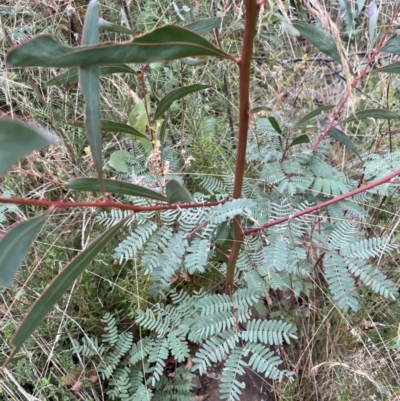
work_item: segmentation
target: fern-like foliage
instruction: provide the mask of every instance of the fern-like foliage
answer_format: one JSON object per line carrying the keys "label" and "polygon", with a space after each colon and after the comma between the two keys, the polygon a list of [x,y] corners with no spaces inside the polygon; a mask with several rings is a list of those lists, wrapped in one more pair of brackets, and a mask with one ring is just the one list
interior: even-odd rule
{"label": "fern-like foliage", "polygon": [[[260,319],[253,315],[255,309],[265,309],[263,300],[270,289],[291,292],[296,297],[309,292],[319,273],[326,278],[328,296],[340,309],[357,311],[360,307],[360,287],[365,286],[380,296],[393,299],[397,296],[396,286],[382,270],[375,267],[373,262],[398,249],[392,239],[370,236],[359,223],[368,217],[366,206],[372,193],[391,194],[390,185],[384,186],[331,205],[323,210],[294,219],[289,217],[311,206],[356,188],[359,182],[333,166],[329,160],[331,147],[329,141],[324,141],[316,152],[308,152],[298,145],[288,148],[268,118],[258,118],[250,131],[247,150],[248,174],[243,183],[243,199],[230,199],[234,181],[233,173],[195,176],[199,190],[194,196],[195,201],[224,200],[218,206],[157,212],[136,213],[127,224],[128,233],[115,249],[115,256],[121,263],[133,259],[151,279],[150,292],[156,301],[152,307],[137,311],[136,322],[148,335],[136,342],[128,333],[120,333],[111,315],[104,318],[105,332],[101,345],[93,342],[97,354],[86,340],[73,346],[76,351],[101,355],[98,368],[109,385],[110,397],[141,399],[190,399],[192,384],[187,371],[181,374],[180,369],[193,352],[193,342],[198,347],[193,358],[194,366],[192,372],[204,373],[214,364],[222,364],[221,399],[239,400],[244,384],[241,379],[247,367],[269,379],[280,380],[292,377],[272,348],[295,339],[296,329],[290,321]],[[224,274],[226,270],[226,258],[232,246],[232,218],[241,215],[243,230],[285,218],[282,222],[243,239],[235,270],[235,292],[231,295],[200,292],[171,291],[171,285],[183,276],[193,281],[215,269]],[[173,177],[181,181],[179,164],[171,149],[165,147],[164,162],[168,161],[168,175],[159,178],[146,164],[147,153],[137,140],[131,154],[125,160],[131,172],[117,177],[160,192],[164,191],[163,182]],[[400,167],[400,151],[384,155],[370,155],[365,164],[365,180],[376,179]],[[126,216],[125,212],[109,211],[98,216],[98,221],[108,227]],[[179,367],[174,378],[165,377],[166,361],[171,357]],[[147,200],[127,197],[132,204],[145,205]]]}

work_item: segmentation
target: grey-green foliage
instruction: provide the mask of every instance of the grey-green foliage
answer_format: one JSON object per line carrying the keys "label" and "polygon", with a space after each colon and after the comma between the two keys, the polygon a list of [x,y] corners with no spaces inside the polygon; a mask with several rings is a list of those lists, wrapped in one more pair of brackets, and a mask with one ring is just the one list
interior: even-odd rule
{"label": "grey-green foliage", "polygon": [[[294,335],[294,327],[284,322],[261,321],[252,315],[252,309],[264,306],[260,301],[269,289],[288,291],[295,296],[306,294],[312,289],[317,273],[325,276],[331,298],[340,309],[357,311],[360,307],[359,290],[363,285],[379,295],[391,299],[396,298],[397,290],[394,284],[384,273],[373,266],[373,258],[380,258],[397,248],[391,238],[370,237],[363,229],[362,223],[369,215],[363,205],[368,204],[370,193],[389,193],[389,188],[385,187],[352,197],[312,214],[289,220],[258,232],[253,236],[245,236],[236,266],[235,281],[236,290],[232,297],[220,294],[171,294],[172,303],[158,303],[152,308],[138,312],[137,323],[152,333],[154,337],[143,339],[142,354],[135,352],[131,362],[137,363],[142,355],[148,365],[145,384],[155,387],[163,376],[166,356],[170,354],[181,364],[191,355],[187,340],[200,345],[194,359],[196,372],[204,373],[212,363],[223,363],[222,398],[237,399],[243,386],[239,378],[247,366],[269,378],[282,380],[284,376],[290,377],[290,372],[278,369],[280,362],[269,347],[289,341]],[[357,187],[358,182],[332,166],[329,160],[330,142],[324,141],[317,152],[311,153],[300,144],[285,152],[283,139],[273,128],[268,119],[259,118],[250,133],[247,153],[248,175],[243,184],[243,199],[230,200],[228,194],[232,192],[233,178],[231,173],[212,176],[195,176],[201,191],[194,194],[195,201],[226,200],[222,205],[193,209],[177,209],[160,212],[137,213],[128,223],[129,232],[116,249],[115,256],[121,262],[134,259],[151,278],[150,291],[155,298],[167,299],[173,282],[182,275],[205,275],[216,267],[223,275],[227,267],[221,255],[228,254],[231,246],[231,220],[236,214],[241,214],[243,228],[251,228],[288,216]],[[144,152],[139,143],[135,143],[131,156],[127,156],[127,164],[132,167],[130,173],[119,177],[151,188],[162,187],[164,179],[175,178],[181,181],[177,160],[171,150],[164,150],[169,164],[168,175],[161,179],[146,167]],[[400,152],[381,156],[373,155],[365,162],[365,179],[376,179],[400,166]],[[99,221],[106,225],[113,223],[124,217],[126,213],[112,212],[99,215]],[[140,205],[145,204],[142,199],[129,198],[130,202]]]}
{"label": "grey-green foliage", "polygon": [[133,401],[154,399],[155,400],[168,399],[176,401],[188,401],[193,397],[192,390],[192,380],[193,376],[185,367],[177,369],[173,378],[165,377],[163,373],[170,346],[167,338],[155,338],[145,337],[141,340],[134,342],[133,334],[128,331],[121,332],[117,327],[116,318],[110,314],[106,314],[102,320],[105,325],[104,334],[101,339],[95,338],[83,338],[80,342],[75,340],[73,346],[73,352],[82,357],[86,357],[95,362],[97,370],[106,388],[106,393],[110,400],[124,400]]}

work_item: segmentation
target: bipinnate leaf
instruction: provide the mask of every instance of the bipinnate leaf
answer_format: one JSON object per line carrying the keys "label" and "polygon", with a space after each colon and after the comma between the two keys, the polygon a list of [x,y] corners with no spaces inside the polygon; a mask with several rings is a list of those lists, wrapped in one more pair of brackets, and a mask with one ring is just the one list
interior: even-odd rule
{"label": "bipinnate leaf", "polygon": [[[146,188],[137,185],[122,181],[108,179],[104,179],[104,188],[105,192],[139,197],[161,201],[165,201],[168,199],[166,197],[156,192]],[[98,181],[94,178],[78,178],[76,179],[72,179],[67,183],[66,187],[73,190],[80,191],[96,192],[100,192],[100,187]]]}
{"label": "bipinnate leaf", "polygon": [[388,40],[383,47],[381,51],[383,52],[396,54],[400,54],[400,37],[395,37]]}
{"label": "bipinnate leaf", "polygon": [[170,107],[173,102],[180,99],[189,94],[198,91],[209,88],[211,86],[207,85],[198,84],[194,84],[188,86],[175,89],[170,92],[162,99],[158,105],[154,116],[154,120],[159,119]]}
{"label": "bipinnate leaf", "polygon": [[337,128],[332,128],[328,133],[331,137],[337,140],[347,147],[348,148],[363,162],[363,161],[358,151],[353,143],[342,131]]}
{"label": "bipinnate leaf", "polygon": [[325,105],[327,106],[322,106],[312,111],[305,116],[294,126],[294,130],[298,129],[303,125],[313,118],[317,116],[323,112],[326,111],[333,109],[335,107],[332,105]]}
{"label": "bipinnate leaf", "polygon": [[[74,67],[63,73],[53,78],[46,83],[46,86],[59,86],[67,83],[71,83],[78,82],[79,76],[79,72],[78,68]],[[99,72],[100,76],[110,75],[116,73],[136,73],[131,68],[123,64],[120,65],[100,67],[100,71]]]}
{"label": "bipinnate leaf", "polygon": [[216,17],[212,18],[208,18],[204,19],[185,25],[185,28],[195,32],[199,34],[200,35],[202,35],[221,25],[222,19],[221,17]]}
{"label": "bipinnate leaf", "polygon": [[24,343],[43,320],[47,314],[51,311],[56,303],[60,301],[64,294],[79,276],[88,266],[102,250],[110,240],[114,239],[117,232],[125,223],[127,219],[123,219],[118,223],[105,231],[98,237],[67,265],[55,278],[48,286],[32,306],[27,315],[19,327],[11,342],[12,346],[12,352],[5,364],[19,351]]}
{"label": "bipinnate leaf", "polygon": [[129,125],[109,120],[101,120],[101,130],[104,132],[119,132],[126,133],[133,136],[135,140],[136,139],[144,139],[148,141],[150,140],[143,134],[133,127]]}
{"label": "bipinnate leaf", "polygon": [[309,143],[310,141],[310,139],[308,135],[304,134],[305,135],[301,135],[294,139],[289,146],[290,147],[300,144]]}
{"label": "bipinnate leaf", "polygon": [[99,18],[99,28],[109,32],[116,33],[120,33],[132,36],[135,34],[131,30],[123,26],[111,23],[101,18]]}
{"label": "bipinnate leaf", "polygon": [[375,39],[375,33],[377,24],[378,16],[378,9],[376,4],[375,1],[371,1],[368,7],[368,33],[369,35],[370,49]]}
{"label": "bipinnate leaf", "polygon": [[66,68],[80,66],[120,64],[121,63],[149,63],[179,59],[186,57],[203,56],[212,56],[227,59],[233,59],[230,55],[217,48],[201,36],[187,29],[172,25],[167,25],[137,38],[130,42],[116,43],[102,43],[95,45],[80,47],[72,47],[66,46],[47,35],[38,36],[12,49],[7,56],[7,66],[12,67],[21,67],[34,66]]}
{"label": "bipinnate leaf", "polygon": [[47,212],[34,218],[29,219],[15,226],[4,236],[0,242],[0,286],[5,286],[7,287],[11,285],[24,258],[34,240],[50,214]]}
{"label": "bipinnate leaf", "polygon": [[55,142],[48,133],[42,133],[26,125],[19,122],[6,119],[0,119],[0,176],[2,176],[11,166],[34,150],[38,150]]}
{"label": "bipinnate leaf", "polygon": [[[79,68],[79,80],[81,88],[85,98],[85,124],[87,136],[95,168],[98,174],[98,178],[101,190],[103,193],[103,173],[102,150],[101,134],[100,111],[100,90],[99,85],[100,73],[98,65],[92,65]],[[99,15],[97,0],[91,0],[89,4],[84,26],[82,44],[85,45],[91,45],[96,44],[99,40]]]}
{"label": "bipinnate leaf", "polygon": [[350,116],[344,120],[341,121],[342,124],[368,118],[381,119],[399,119],[400,117],[398,114],[389,110],[383,109],[364,109],[366,110],[359,111]]}
{"label": "bipinnate leaf", "polygon": [[320,28],[312,25],[300,22],[294,22],[293,27],[298,30],[301,34],[306,39],[311,43],[319,50],[330,57],[334,60],[341,64],[341,59],[337,49],[337,46],[332,36],[328,34]]}
{"label": "bipinnate leaf", "polygon": [[400,62],[397,62],[390,64],[380,68],[372,70],[371,73],[374,72],[388,73],[395,74],[400,74]]}
{"label": "bipinnate leaf", "polygon": [[180,203],[190,203],[194,202],[193,198],[189,191],[176,180],[169,180],[166,186],[166,191],[167,199],[169,204]]}

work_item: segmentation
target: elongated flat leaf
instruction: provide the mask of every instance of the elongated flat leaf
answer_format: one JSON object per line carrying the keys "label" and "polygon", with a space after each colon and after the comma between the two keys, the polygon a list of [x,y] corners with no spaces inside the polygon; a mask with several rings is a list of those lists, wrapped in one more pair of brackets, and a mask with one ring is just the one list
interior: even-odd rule
{"label": "elongated flat leaf", "polygon": [[196,21],[187,25],[185,25],[185,28],[195,32],[201,35],[202,35],[221,25],[222,19],[221,17],[215,17],[213,18],[209,18]]}
{"label": "elongated flat leaf", "polygon": [[168,112],[161,126],[160,131],[160,139],[161,151],[163,150],[163,146],[164,146],[167,135],[167,122],[169,118],[169,115]]}
{"label": "elongated flat leaf", "polygon": [[54,143],[54,141],[49,134],[41,133],[34,129],[26,125],[19,122],[6,119],[0,119],[0,177],[15,163],[33,151],[37,150]]}
{"label": "elongated flat leaf", "polygon": [[149,141],[149,140],[146,136],[130,125],[112,121],[110,120],[101,120],[101,130],[104,132],[119,132],[126,133],[130,135],[134,136],[135,139],[143,138]]}
{"label": "elongated flat leaf", "polygon": [[92,46],[76,47],[69,47],[64,45],[47,35],[38,36],[27,42],[12,49],[7,56],[7,66],[14,67],[36,66],[65,68],[78,66],[101,65],[106,65],[124,63],[149,63],[179,59],[186,57],[203,56],[212,56],[227,59],[233,59],[228,54],[218,49],[209,42],[199,35],[187,29],[171,25],[167,25],[135,39],[135,41],[119,43],[103,43]]}
{"label": "elongated flat leaf", "polygon": [[399,119],[400,117],[398,114],[393,112],[389,110],[381,109],[368,109],[357,112],[344,120],[340,122],[342,123],[346,123],[359,120],[368,118],[381,119]]}
{"label": "elongated flat leaf", "polygon": [[400,62],[397,62],[390,64],[381,68],[372,70],[371,73],[374,72],[388,73],[395,74],[400,74]]}
{"label": "elongated flat leaf", "polygon": [[323,112],[329,110],[333,109],[335,107],[332,105],[325,105],[327,106],[322,106],[312,111],[305,116],[296,124],[294,128],[295,130],[302,126],[303,125],[313,118],[317,116]]}
{"label": "elongated flat leaf", "polygon": [[[100,89],[99,85],[100,73],[98,65],[92,65],[79,68],[79,78],[81,89],[85,98],[85,124],[87,136],[93,160],[98,176],[100,188],[103,188],[103,173],[102,150],[100,112]],[[99,41],[99,15],[98,5],[96,0],[91,0],[89,4],[84,26],[83,31],[83,45],[93,45]]]}
{"label": "elongated flat leaf", "polygon": [[348,0],[339,0],[339,3],[343,12],[343,16],[345,23],[347,33],[349,37],[351,37],[353,33],[353,16],[351,4]]}
{"label": "elongated flat leaf", "polygon": [[126,34],[132,36],[134,35],[134,32],[123,26],[111,23],[101,18],[99,20],[99,28],[109,32]]}
{"label": "elongated flat leaf", "polygon": [[[79,76],[78,68],[75,67],[53,78],[46,83],[46,86],[59,86],[67,83],[71,83],[78,82]],[[120,65],[100,67],[100,76],[110,75],[116,73],[135,73],[135,71],[123,64]]]}
{"label": "elongated flat leaf", "polygon": [[376,4],[375,1],[371,1],[368,8],[368,33],[369,35],[370,49],[375,39],[375,33],[377,24],[378,16],[378,9]]}
{"label": "elongated flat leaf", "polygon": [[198,84],[195,84],[175,89],[170,92],[162,99],[158,105],[155,113],[154,118],[156,120],[162,116],[170,107],[173,102],[180,99],[189,94],[198,91],[209,88],[211,86],[207,85]]}
{"label": "elongated flat leaf", "polygon": [[304,134],[305,135],[301,135],[293,140],[289,146],[290,147],[300,144],[309,143],[310,141],[310,139],[308,135]]}
{"label": "elongated flat leaf", "polygon": [[65,267],[49,285],[33,305],[15,334],[11,342],[13,347],[12,352],[6,363],[19,351],[23,344],[44,319],[47,313],[51,311],[56,303],[62,298],[64,294],[73,283],[102,250],[110,240],[114,238],[117,232],[126,221],[126,219],[122,219],[119,223],[108,229],[101,235],[97,238]]}
{"label": "elongated flat leaf", "polygon": [[337,49],[337,47],[333,37],[328,34],[320,28],[309,24],[298,22],[293,23],[294,28],[298,30],[301,34],[306,39],[311,43],[319,50],[330,57],[334,60],[341,64],[341,59]]}
{"label": "elongated flat leaf", "polygon": [[400,54],[400,37],[394,37],[386,42],[382,49],[383,52],[396,54]]}
{"label": "elongated flat leaf", "polygon": [[[146,188],[136,185],[122,181],[106,179],[104,181],[104,188],[106,192],[126,195],[140,197],[162,201],[166,201],[168,199],[166,197],[156,192]],[[67,184],[66,187],[70,189],[79,191],[100,192],[99,184],[97,180],[93,178],[79,178],[75,179],[71,179]]]}
{"label": "elongated flat leaf", "polygon": [[181,185],[178,181],[174,180],[169,180],[166,186],[166,193],[168,201],[169,204],[180,203],[191,203],[194,201],[192,196],[186,188]]}
{"label": "elongated flat leaf", "polygon": [[329,132],[328,135],[337,140],[350,149],[353,153],[359,157],[362,162],[364,162],[363,161],[360,155],[352,141],[340,130],[336,128],[332,128]]}
{"label": "elongated flat leaf", "polygon": [[22,262],[32,243],[43,226],[48,217],[49,213],[47,211],[46,213],[18,224],[8,232],[0,242],[0,286],[10,286],[12,283]]}
{"label": "elongated flat leaf", "polygon": [[275,118],[276,117],[270,116],[268,119],[272,126],[278,134],[282,135],[282,130],[278,122]]}

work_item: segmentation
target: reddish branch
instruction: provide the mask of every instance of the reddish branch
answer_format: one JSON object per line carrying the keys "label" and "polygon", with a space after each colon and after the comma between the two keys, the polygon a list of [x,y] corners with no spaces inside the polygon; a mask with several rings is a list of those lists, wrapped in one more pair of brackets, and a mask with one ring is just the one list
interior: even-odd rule
{"label": "reddish branch", "polygon": [[[385,32],[382,36],[380,41],[376,48],[368,59],[366,67],[362,70],[360,74],[354,79],[351,85],[351,91],[353,91],[356,87],[362,78],[370,72],[369,68],[373,63],[380,52],[385,43],[387,36],[391,32],[393,23],[397,16],[399,9],[399,4],[394,8],[391,20]],[[333,115],[328,125],[315,143],[312,148],[312,153],[316,150],[320,144],[326,137],[331,129],[338,125],[337,120],[343,108],[349,99],[350,93],[347,93],[345,97]]]}
{"label": "reddish branch", "polygon": [[366,191],[370,189],[390,181],[396,176],[400,175],[400,170],[398,170],[380,179],[362,187],[360,187],[354,190],[336,197],[327,201],[311,207],[304,210],[283,218],[272,221],[261,226],[251,228],[243,231],[243,235],[250,235],[261,230],[280,224],[285,222],[313,212],[343,200],[350,197]]}
{"label": "reddish branch", "polygon": [[[241,57],[238,62],[239,70],[239,122],[238,137],[233,198],[236,199],[241,197],[245,166],[245,162],[247,142],[247,137],[249,126],[250,103],[249,98],[251,60],[253,49],[253,44],[255,36],[258,11],[260,6],[256,2],[256,0],[246,0],[245,3],[246,10],[244,36]],[[235,267],[243,238],[240,215],[236,215],[233,220],[233,225],[234,235],[233,244],[227,266],[227,274],[225,284],[225,292],[229,295],[232,291]]]}
{"label": "reddish branch", "polygon": [[40,206],[54,209],[61,208],[95,207],[96,208],[112,208],[124,210],[129,210],[135,212],[139,212],[160,211],[174,209],[182,209],[206,207],[210,207],[219,205],[225,203],[226,201],[207,202],[186,204],[158,205],[142,206],[130,205],[113,201],[85,202],[55,201],[40,200],[19,198],[0,198],[0,203]]}

